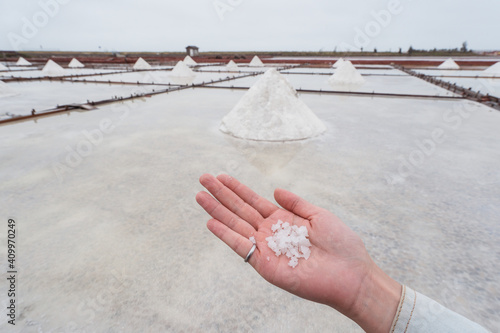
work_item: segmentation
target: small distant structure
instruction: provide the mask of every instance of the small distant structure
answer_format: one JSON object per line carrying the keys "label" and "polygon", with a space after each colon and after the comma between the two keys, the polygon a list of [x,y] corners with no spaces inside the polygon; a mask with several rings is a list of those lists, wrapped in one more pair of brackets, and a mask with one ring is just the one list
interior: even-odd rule
{"label": "small distant structure", "polygon": [[191,57],[195,56],[199,56],[199,48],[197,46],[193,46],[191,45],[186,47],[186,53]]}

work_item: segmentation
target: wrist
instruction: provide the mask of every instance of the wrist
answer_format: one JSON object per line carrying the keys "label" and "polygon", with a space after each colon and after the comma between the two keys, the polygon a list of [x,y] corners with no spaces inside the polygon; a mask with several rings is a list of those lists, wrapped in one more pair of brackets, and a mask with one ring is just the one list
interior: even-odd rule
{"label": "wrist", "polygon": [[367,332],[376,332],[387,333],[390,329],[400,301],[402,287],[398,282],[394,280],[381,270],[378,266],[373,263],[372,267],[369,271],[362,283],[356,300],[353,306],[351,319]]}

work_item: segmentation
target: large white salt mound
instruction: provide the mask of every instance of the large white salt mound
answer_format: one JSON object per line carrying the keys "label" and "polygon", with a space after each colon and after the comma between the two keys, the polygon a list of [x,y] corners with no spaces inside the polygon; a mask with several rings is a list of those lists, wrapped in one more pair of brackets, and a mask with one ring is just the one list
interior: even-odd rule
{"label": "large white salt mound", "polygon": [[328,83],[334,84],[353,85],[362,84],[366,81],[362,76],[349,60],[343,62],[340,66],[330,78]]}
{"label": "large white salt mound", "polygon": [[261,141],[278,141],[299,140],[317,136],[325,131],[326,127],[308,107],[299,99],[296,91],[286,79],[276,69],[272,68],[267,71],[245,94],[237,104],[222,120],[220,130],[225,133],[240,138]]}
{"label": "large white salt mound", "polygon": [[339,58],[332,66],[332,68],[338,68],[346,61],[342,58]]}
{"label": "large white salt mound", "polygon": [[249,64],[250,67],[263,67],[264,65],[260,58],[256,55]]}
{"label": "large white salt mound", "polygon": [[230,60],[230,62],[226,65],[226,69],[231,71],[238,70],[239,68],[237,64],[232,60]]}
{"label": "large white salt mound", "polygon": [[17,66],[31,66],[32,64],[28,61],[22,57],[20,57],[16,63]]}
{"label": "large white salt mound", "polygon": [[266,238],[269,248],[275,252],[276,256],[285,255],[290,259],[288,265],[294,268],[296,267],[300,258],[304,258],[307,260],[310,256],[311,252],[310,248],[311,244],[308,238],[308,229],[304,226],[298,227],[295,225],[291,226],[289,223],[278,220],[278,222],[271,227],[273,235]]}
{"label": "large white salt mound", "polygon": [[194,66],[198,65],[198,63],[192,59],[188,54],[184,59],[183,61],[186,65],[190,66]]}
{"label": "large white salt mound", "polygon": [[4,82],[0,80],[0,98],[18,95],[19,93],[17,92]]}
{"label": "large white salt mound", "polygon": [[65,70],[62,67],[52,60],[48,60],[42,71],[45,75],[63,75],[65,74]]}
{"label": "large white salt mound", "polygon": [[0,63],[0,71],[5,71],[9,70],[8,67],[7,67]]}
{"label": "large white salt mound", "polygon": [[73,68],[84,68],[85,66],[79,61],[75,58],[73,58],[69,64],[68,67]]}
{"label": "large white salt mound", "polygon": [[499,74],[500,74],[500,62],[497,62],[497,63],[491,66],[484,70],[484,72],[488,73]]}
{"label": "large white salt mound", "polygon": [[133,69],[140,70],[145,70],[150,69],[152,68],[150,64],[141,57],[136,61],[136,62],[133,67]]}
{"label": "large white salt mound", "polygon": [[440,69],[460,69],[460,66],[451,58],[448,59],[440,65],[437,67]]}
{"label": "large white salt mound", "polygon": [[170,74],[170,76],[175,77],[193,77],[196,75],[183,61],[179,61],[173,69]]}

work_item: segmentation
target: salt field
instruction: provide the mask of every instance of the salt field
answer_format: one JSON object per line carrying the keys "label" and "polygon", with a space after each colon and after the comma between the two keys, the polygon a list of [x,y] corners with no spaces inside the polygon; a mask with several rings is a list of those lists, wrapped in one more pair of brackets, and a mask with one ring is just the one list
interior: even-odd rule
{"label": "salt field", "polygon": [[[500,231],[498,223],[500,214],[500,112],[389,66],[354,66],[364,82],[352,85],[333,85],[328,81],[339,69],[295,64],[293,57],[288,64],[246,63],[228,69],[225,63],[203,63],[195,58],[196,64],[186,65],[193,75],[176,79],[171,65],[141,65],[145,70],[95,68],[64,69],[63,77],[48,79],[41,69],[0,72],[0,78],[16,95],[0,96],[0,120],[10,120],[67,105],[105,101],[92,110],[80,109],[0,123],[0,210],[16,221],[18,252],[17,326],[7,326],[8,317],[0,315],[0,331],[16,332],[364,332],[355,323],[329,307],[301,299],[271,285],[206,228],[207,215],[196,203],[195,194],[203,189],[197,180],[203,173],[229,173],[274,203],[273,190],[278,187],[293,191],[309,201],[335,213],[362,238],[372,258],[387,274],[494,332],[500,331],[499,285]],[[271,67],[299,92],[294,96],[314,114],[323,126],[305,140],[273,142],[241,139],[221,132],[221,122]],[[464,86],[480,87],[486,79],[493,92],[499,92],[498,80],[471,77],[483,70],[462,68],[446,79]],[[442,71],[438,68],[414,69],[438,77]],[[0,248],[7,249],[7,238],[2,230]],[[7,279],[1,279],[0,289],[7,290]],[[241,122],[253,114],[240,112]],[[4,293],[0,302],[4,309],[8,306]],[[270,90],[259,89],[257,100]],[[2,272],[8,271],[7,262],[2,260]]]}

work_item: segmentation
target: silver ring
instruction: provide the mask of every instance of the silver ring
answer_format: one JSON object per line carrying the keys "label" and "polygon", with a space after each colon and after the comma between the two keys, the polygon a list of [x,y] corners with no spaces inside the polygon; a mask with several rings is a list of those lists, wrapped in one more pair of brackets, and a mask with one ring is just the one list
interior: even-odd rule
{"label": "silver ring", "polygon": [[254,252],[256,248],[256,244],[253,244],[253,245],[249,252],[244,260],[245,263],[249,261],[250,258]]}

